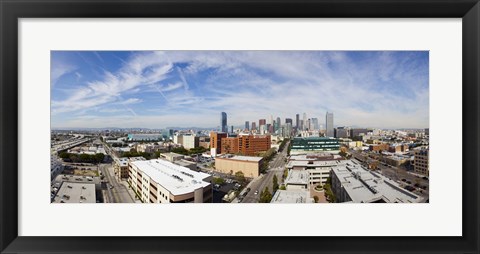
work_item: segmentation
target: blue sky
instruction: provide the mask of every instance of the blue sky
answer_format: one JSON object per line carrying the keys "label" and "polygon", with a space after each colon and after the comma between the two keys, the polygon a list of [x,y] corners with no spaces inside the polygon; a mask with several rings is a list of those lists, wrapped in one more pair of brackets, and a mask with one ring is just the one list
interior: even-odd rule
{"label": "blue sky", "polygon": [[257,121],[262,118],[277,117],[295,119],[295,113],[307,113],[307,118],[318,117],[320,124],[324,124],[326,111],[334,112],[334,125],[387,128],[428,128],[429,108],[429,55],[427,51],[51,51],[51,111],[53,128],[81,128],[124,127],[164,128],[169,126],[184,127],[216,127],[220,125],[220,112],[225,111],[228,115],[228,125],[243,126],[245,121]]}

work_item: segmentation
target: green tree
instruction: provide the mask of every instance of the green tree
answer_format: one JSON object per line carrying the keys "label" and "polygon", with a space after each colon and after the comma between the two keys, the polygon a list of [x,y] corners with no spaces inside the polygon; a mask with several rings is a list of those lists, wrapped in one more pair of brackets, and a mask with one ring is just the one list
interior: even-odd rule
{"label": "green tree", "polygon": [[259,203],[270,203],[271,199],[272,199],[272,195],[269,190],[268,187],[265,187],[264,191],[262,191],[259,201]]}
{"label": "green tree", "polygon": [[213,178],[213,183],[216,184],[222,185],[224,183],[224,179],[216,177]]}
{"label": "green tree", "polygon": [[278,179],[276,175],[277,174],[274,174],[273,179],[273,193],[275,193],[278,189],[279,188]]}
{"label": "green tree", "polygon": [[235,173],[235,177],[238,182],[242,184],[246,181],[244,174],[242,171],[238,171]]}
{"label": "green tree", "polygon": [[284,180],[287,178],[288,174],[288,169],[285,169],[283,173],[282,178]]}
{"label": "green tree", "polygon": [[97,153],[94,155],[94,159],[96,163],[100,163],[103,162],[104,158],[105,160],[105,155],[102,153]]}

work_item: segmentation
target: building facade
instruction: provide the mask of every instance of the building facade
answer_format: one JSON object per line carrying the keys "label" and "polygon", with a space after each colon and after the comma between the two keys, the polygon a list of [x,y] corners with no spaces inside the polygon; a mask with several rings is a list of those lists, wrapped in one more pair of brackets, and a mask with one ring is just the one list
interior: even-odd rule
{"label": "building facade", "polygon": [[210,135],[210,143],[211,155],[214,156],[221,153],[221,141],[223,138],[227,138],[227,133],[211,132]]}
{"label": "building facade", "polygon": [[335,152],[339,152],[340,146],[338,140],[333,138],[319,137],[295,137],[292,141],[291,154],[296,154],[316,152],[322,151]]}
{"label": "building facade", "polygon": [[414,172],[422,175],[429,176],[429,149],[427,148],[424,148],[420,149],[414,150]]}
{"label": "building facade", "polygon": [[137,194],[144,203],[211,203],[213,195],[211,183],[211,176],[205,173],[193,171],[185,167],[180,166],[167,161],[155,159],[157,160],[137,161],[129,163],[129,176],[128,181],[131,187]]}
{"label": "building facade", "polygon": [[261,163],[263,158],[261,157],[239,156],[226,155],[224,156],[220,156],[215,159],[215,171],[217,171],[226,174],[234,174],[239,171],[243,173],[245,177],[254,178],[259,176]]}

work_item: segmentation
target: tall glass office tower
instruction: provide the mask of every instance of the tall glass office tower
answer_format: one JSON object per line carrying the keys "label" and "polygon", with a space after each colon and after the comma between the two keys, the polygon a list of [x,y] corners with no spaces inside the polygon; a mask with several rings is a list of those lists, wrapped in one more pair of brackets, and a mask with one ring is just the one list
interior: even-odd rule
{"label": "tall glass office tower", "polygon": [[334,137],[333,116],[334,118],[333,113],[326,112],[326,137]]}
{"label": "tall glass office tower", "polygon": [[220,123],[221,128],[221,132],[226,132],[224,133],[228,132],[227,118],[227,114],[225,112],[221,112],[221,125]]}

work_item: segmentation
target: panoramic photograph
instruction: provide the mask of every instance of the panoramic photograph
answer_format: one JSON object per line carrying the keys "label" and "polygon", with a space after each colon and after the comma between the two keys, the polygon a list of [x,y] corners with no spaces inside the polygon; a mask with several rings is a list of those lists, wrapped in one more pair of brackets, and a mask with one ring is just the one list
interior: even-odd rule
{"label": "panoramic photograph", "polygon": [[340,203],[429,203],[429,51],[341,51],[241,50],[201,51],[194,50],[152,51],[50,51],[51,120],[51,203],[226,203],[317,204]]}

